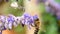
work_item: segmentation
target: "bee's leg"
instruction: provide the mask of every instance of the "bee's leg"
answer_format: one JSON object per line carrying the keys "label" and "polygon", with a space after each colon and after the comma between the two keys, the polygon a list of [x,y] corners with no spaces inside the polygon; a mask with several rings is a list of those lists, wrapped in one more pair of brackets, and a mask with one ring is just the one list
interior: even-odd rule
{"label": "bee's leg", "polygon": [[33,27],[35,27],[35,25],[33,24],[30,25]]}

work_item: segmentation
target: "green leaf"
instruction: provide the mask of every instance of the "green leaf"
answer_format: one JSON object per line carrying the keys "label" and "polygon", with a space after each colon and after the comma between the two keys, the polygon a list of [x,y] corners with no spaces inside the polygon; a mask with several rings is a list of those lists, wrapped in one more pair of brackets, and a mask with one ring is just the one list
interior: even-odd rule
{"label": "green leaf", "polygon": [[60,3],[60,0],[54,0],[58,3]]}

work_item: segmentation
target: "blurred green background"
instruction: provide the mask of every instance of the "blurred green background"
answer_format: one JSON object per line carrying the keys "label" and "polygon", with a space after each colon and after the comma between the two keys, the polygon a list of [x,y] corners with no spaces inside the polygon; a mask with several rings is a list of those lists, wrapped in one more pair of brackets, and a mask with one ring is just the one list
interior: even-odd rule
{"label": "blurred green background", "polygon": [[[46,12],[45,8],[44,3],[40,3],[39,7],[40,11],[42,14],[42,30],[39,30],[38,34],[60,34],[60,32],[58,30],[60,26],[59,27],[57,23],[59,23],[56,21],[60,21],[56,19],[56,16],[51,15],[51,14]],[[60,3],[60,0],[54,0],[58,3]]]}
{"label": "blurred green background", "polygon": [[[45,7],[43,3],[40,3],[39,7],[40,11],[41,13],[42,11],[42,21],[43,19],[42,25],[42,29],[44,30],[39,30],[38,34],[60,34],[57,30],[58,30],[57,21],[56,17],[55,17],[48,13],[46,13]],[[5,15],[12,14],[16,16],[20,16],[25,12],[23,10],[16,8],[18,9],[15,9],[11,7],[10,6],[11,3],[17,0],[9,0],[9,2],[4,2],[4,1],[0,3],[0,15],[3,14]],[[17,25],[19,26],[15,28],[13,26],[13,30],[16,32],[18,33],[16,34],[25,34],[26,31],[24,30],[26,30],[24,26],[23,28],[21,25]],[[19,5],[23,6],[23,0],[19,0],[17,1]],[[56,2],[60,2],[60,0],[56,0]]]}

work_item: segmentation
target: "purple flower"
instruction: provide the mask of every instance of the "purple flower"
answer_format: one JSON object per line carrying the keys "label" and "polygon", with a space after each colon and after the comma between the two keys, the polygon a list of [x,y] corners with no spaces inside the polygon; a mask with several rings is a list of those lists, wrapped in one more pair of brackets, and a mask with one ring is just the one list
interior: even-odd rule
{"label": "purple flower", "polygon": [[6,17],[4,16],[0,16],[0,21],[3,23],[5,23],[6,19]]}
{"label": "purple flower", "polygon": [[15,16],[13,15],[9,15],[7,18],[8,25],[7,23],[8,26],[6,26],[10,29],[12,29],[12,26],[15,21]]}
{"label": "purple flower", "polygon": [[49,0],[50,5],[51,5],[57,9],[60,9],[60,4],[56,2],[54,1],[56,0]]}
{"label": "purple flower", "polygon": [[34,20],[38,19],[38,16],[37,15],[31,16],[29,14],[25,14],[23,15],[24,17],[23,21],[24,25],[28,26],[29,29],[31,29],[31,25],[34,24]]}
{"label": "purple flower", "polygon": [[23,16],[25,17],[23,18],[30,18],[31,16],[27,13],[26,12]]}
{"label": "purple flower", "polygon": [[[22,24],[28,26],[29,29],[31,29],[31,25],[34,24],[34,20],[38,18],[38,16],[37,15],[31,16],[28,14],[24,14],[23,17],[15,17],[14,15],[10,15],[6,17],[7,16],[0,16],[0,20],[6,23],[4,24],[3,28],[4,27],[2,30],[6,29],[4,28],[8,29],[6,28],[12,29],[12,25],[17,25],[16,21],[17,22],[20,22],[20,20]],[[3,22],[1,25],[2,27]],[[18,20],[17,21],[17,19],[18,19]]]}
{"label": "purple flower", "polygon": [[7,21],[10,22],[14,22],[15,20],[15,16],[14,15],[10,15],[7,17]]}
{"label": "purple flower", "polygon": [[39,16],[35,15],[33,17],[34,20],[38,19],[38,17]]}
{"label": "purple flower", "polygon": [[33,21],[32,16],[31,16],[28,14],[24,14],[25,19],[26,23],[30,23],[29,24],[33,23]]}
{"label": "purple flower", "polygon": [[31,29],[31,25],[34,23],[34,19],[33,21],[30,17],[30,19],[28,19],[26,23],[27,23],[28,28]]}
{"label": "purple flower", "polygon": [[0,22],[0,28],[1,32],[2,30],[6,30],[5,25],[4,27],[6,20],[6,16],[2,15],[0,17],[1,24]]}

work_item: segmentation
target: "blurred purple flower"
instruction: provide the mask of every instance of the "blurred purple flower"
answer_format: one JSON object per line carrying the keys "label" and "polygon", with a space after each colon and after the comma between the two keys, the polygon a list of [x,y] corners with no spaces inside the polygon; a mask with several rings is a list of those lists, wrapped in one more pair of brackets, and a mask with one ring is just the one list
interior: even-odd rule
{"label": "blurred purple flower", "polygon": [[25,17],[23,18],[30,18],[31,16],[27,13],[26,12],[23,16]]}
{"label": "blurred purple flower", "polygon": [[24,19],[21,21],[24,22],[24,25],[28,26],[29,30],[30,29],[32,28],[30,27],[33,22],[34,24],[34,21],[32,17],[32,16],[27,13],[23,14]]}
{"label": "blurred purple flower", "polygon": [[34,20],[38,19],[38,16],[37,15],[31,16],[28,14],[24,14],[23,17],[24,15],[24,19],[25,23],[24,21],[25,25],[27,25],[30,30],[32,28],[30,26],[33,24],[34,24]]}
{"label": "blurred purple flower", "polygon": [[[5,27],[1,30],[3,30],[7,28],[12,29],[12,25],[15,24],[15,25],[18,24],[14,22],[18,22],[16,21],[17,19],[17,17],[13,16],[15,15],[8,15],[7,17],[5,16],[0,16],[0,22],[1,20],[4,24],[5,21],[5,26],[2,27]],[[34,20],[35,20],[39,17],[36,15],[32,16],[28,14],[24,14],[23,17],[18,17],[18,21],[19,23],[21,21],[22,24],[28,26],[29,29],[31,29],[31,25],[34,24]],[[20,21],[20,19],[21,19],[21,20]]]}
{"label": "blurred purple flower", "polygon": [[6,19],[8,23],[8,28],[11,29],[12,29],[12,26],[15,21],[15,16],[13,15],[8,15],[7,19]]}
{"label": "blurred purple flower", "polygon": [[26,20],[28,24],[29,22],[29,24],[33,23],[33,19],[31,18],[32,16],[28,14],[24,14],[25,22]]}
{"label": "blurred purple flower", "polygon": [[38,17],[39,16],[35,15],[33,17],[34,20],[38,19]]}
{"label": "blurred purple flower", "polygon": [[3,23],[7,22],[5,21],[6,19],[6,17],[2,15],[1,17],[0,15],[0,21]]}
{"label": "blurred purple flower", "polygon": [[14,22],[14,17],[12,16],[8,16],[8,19],[7,17],[8,22],[11,22],[9,21]]}

